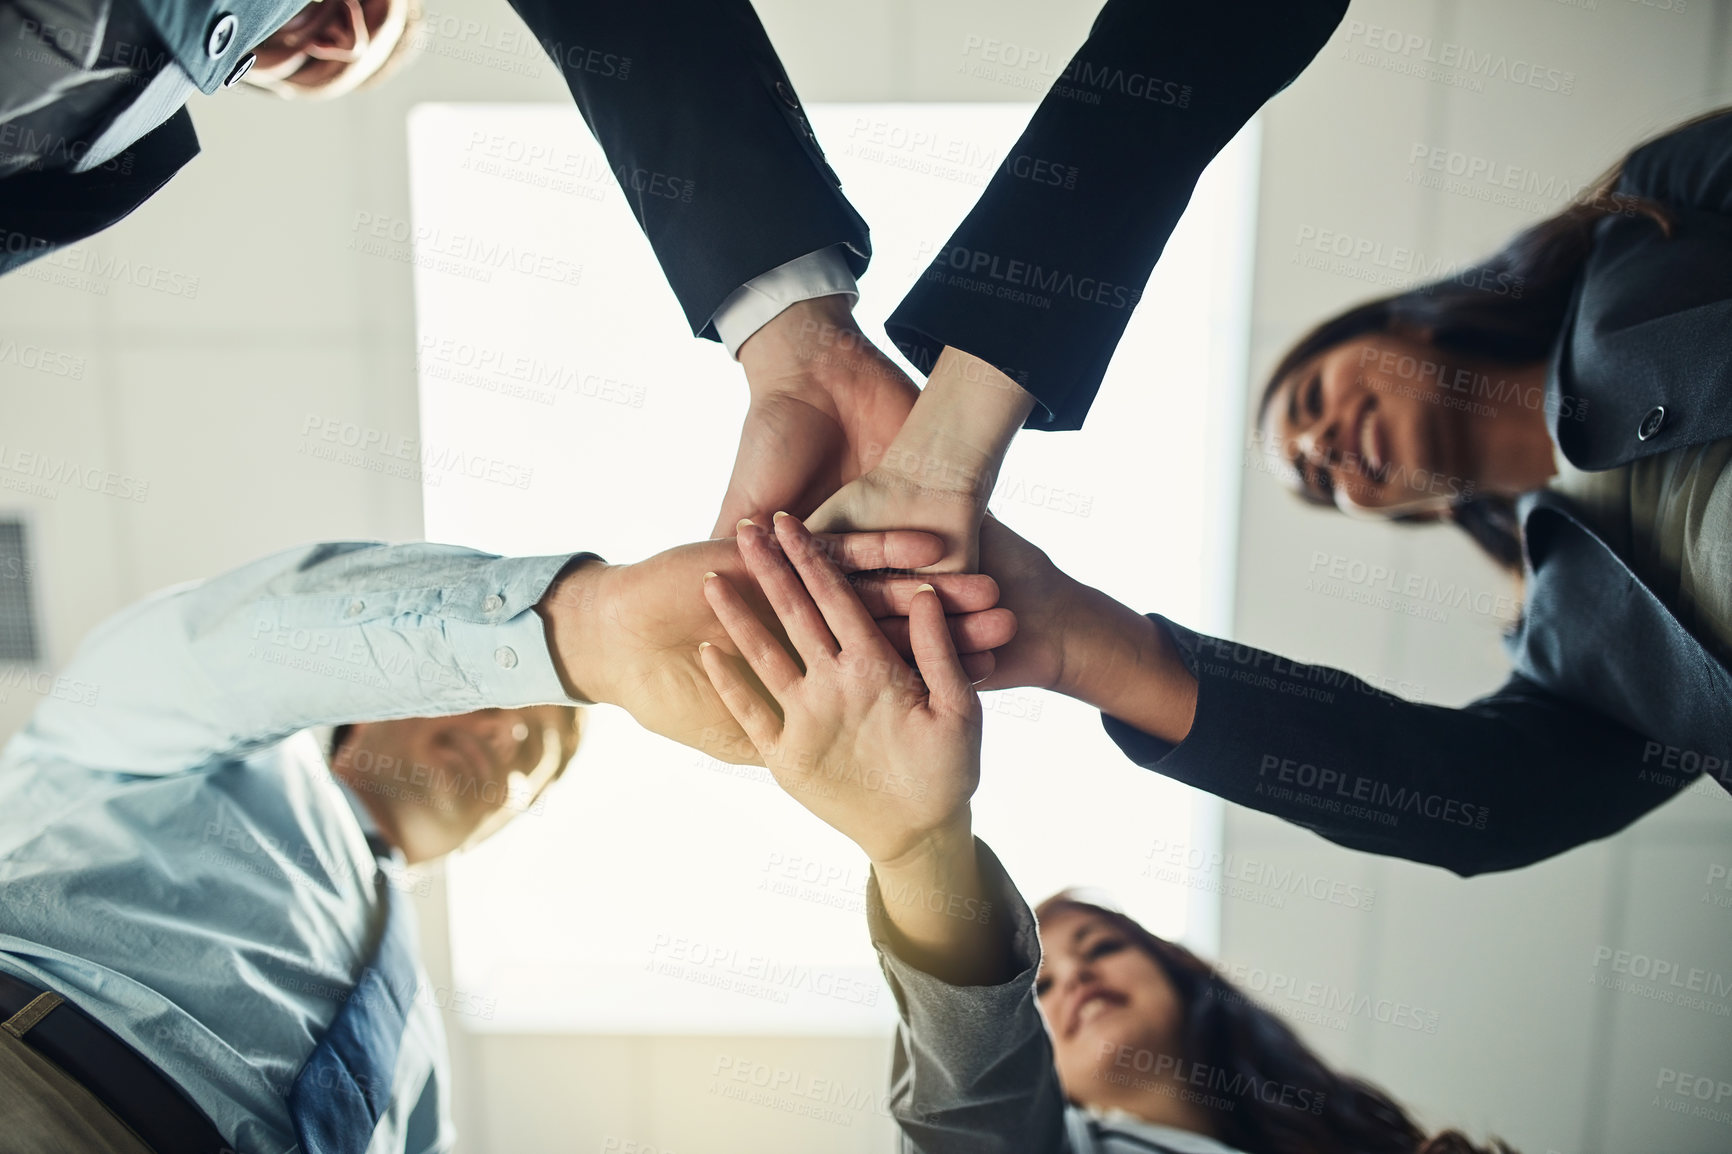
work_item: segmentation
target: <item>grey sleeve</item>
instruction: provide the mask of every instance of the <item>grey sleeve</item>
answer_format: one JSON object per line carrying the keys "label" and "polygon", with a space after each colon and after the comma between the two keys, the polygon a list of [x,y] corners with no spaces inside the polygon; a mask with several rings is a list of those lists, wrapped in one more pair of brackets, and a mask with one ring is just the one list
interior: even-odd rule
{"label": "grey sleeve", "polygon": [[901,1131],[903,1154],[1076,1154],[1066,1134],[1066,1107],[1045,1025],[1035,1002],[1034,983],[1041,955],[1033,915],[989,848],[975,841],[991,904],[973,912],[979,918],[1010,918],[1016,976],[999,986],[953,987],[909,965],[890,951],[888,914],[875,875],[868,884],[867,913],[872,940],[900,1014],[892,1071],[890,1107]]}

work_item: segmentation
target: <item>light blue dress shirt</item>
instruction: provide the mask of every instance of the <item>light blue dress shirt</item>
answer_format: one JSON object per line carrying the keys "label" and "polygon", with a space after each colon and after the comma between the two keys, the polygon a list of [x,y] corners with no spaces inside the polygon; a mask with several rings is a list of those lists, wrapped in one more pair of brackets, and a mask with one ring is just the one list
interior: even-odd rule
{"label": "light blue dress shirt", "polygon": [[[88,637],[57,684],[71,688],[41,704],[28,726],[0,752],[0,970],[66,997],[172,1076],[240,1153],[292,1151],[297,1145],[284,1096],[366,963],[382,920],[365,812],[332,774],[310,727],[566,701],[535,606],[570,556],[506,559],[454,546],[344,543],[283,552],[205,582],[166,591],[109,619]],[[444,1080],[445,1042],[432,997],[417,997],[395,1073],[392,1109],[377,1130],[369,1152],[405,1151],[405,1122],[431,1072]]]}

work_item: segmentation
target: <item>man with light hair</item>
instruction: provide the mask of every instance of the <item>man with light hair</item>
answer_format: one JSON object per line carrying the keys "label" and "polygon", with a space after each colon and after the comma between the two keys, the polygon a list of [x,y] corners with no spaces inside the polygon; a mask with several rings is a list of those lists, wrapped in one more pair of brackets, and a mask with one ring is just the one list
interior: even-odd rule
{"label": "man with light hair", "polygon": [[[756,755],[700,670],[699,643],[729,644],[700,593],[707,573],[746,577],[733,539],[682,545],[635,564],[611,565],[588,553],[506,558],[449,545],[338,542],[293,549],[144,600],[94,629],[61,675],[79,692],[50,696],[0,753],[0,1153],[211,1154],[299,1149],[304,1154],[426,1154],[451,1148],[442,1006],[473,1004],[471,995],[429,987],[414,933],[408,869],[477,843],[515,817],[540,811],[542,790],[562,773],[579,745],[579,704],[617,704],[649,728],[733,762]],[[838,559],[852,572],[927,564],[941,545],[927,534],[893,531],[834,538]],[[903,618],[923,577],[857,576],[876,611]],[[997,596],[989,578],[935,577],[948,609],[984,610]],[[977,651],[1009,638],[978,633]]]}

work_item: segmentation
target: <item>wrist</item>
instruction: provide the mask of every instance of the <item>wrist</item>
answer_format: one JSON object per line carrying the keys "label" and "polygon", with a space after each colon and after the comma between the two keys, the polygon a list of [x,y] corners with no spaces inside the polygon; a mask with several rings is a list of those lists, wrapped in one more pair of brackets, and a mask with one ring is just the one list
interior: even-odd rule
{"label": "wrist", "polygon": [[1061,657],[1061,672],[1056,690],[1173,744],[1184,741],[1194,720],[1198,683],[1185,666],[1168,632],[1161,626],[1097,590],[1085,586],[1079,600],[1086,625],[1066,630]]}
{"label": "wrist", "polygon": [[894,848],[868,854],[873,870],[882,880],[886,877],[907,880],[944,876],[952,872],[957,862],[974,860],[971,812],[970,806],[964,805],[961,810],[940,826],[904,840]]}
{"label": "wrist", "polygon": [[551,655],[567,695],[577,700],[592,703],[611,703],[606,674],[608,663],[604,650],[603,610],[608,600],[608,578],[618,567],[590,557],[567,568],[558,575],[534,608],[544,619]]}
{"label": "wrist", "polygon": [[736,358],[746,373],[748,389],[753,399],[791,390],[835,392],[850,375],[870,345],[853,320],[851,296],[837,293],[794,302],[781,311],[738,347]]}
{"label": "wrist", "polygon": [[953,443],[993,459],[1000,459],[1033,408],[1035,398],[1010,377],[983,359],[947,345],[938,356],[911,421],[920,416],[923,427],[946,432]]}

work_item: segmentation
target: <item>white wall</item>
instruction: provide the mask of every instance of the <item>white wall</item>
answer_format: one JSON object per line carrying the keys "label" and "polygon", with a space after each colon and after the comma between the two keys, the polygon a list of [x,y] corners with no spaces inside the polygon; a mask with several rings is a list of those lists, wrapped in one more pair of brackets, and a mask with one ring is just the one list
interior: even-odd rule
{"label": "white wall", "polygon": [[[0,337],[62,353],[78,377],[26,369],[0,351],[0,443],[149,483],[141,502],[61,487],[50,497],[0,489],[0,510],[26,508],[35,526],[52,668],[96,619],[144,593],[298,541],[336,537],[413,538],[421,528],[418,485],[305,457],[307,421],[341,421],[412,438],[417,431],[409,267],[350,249],[358,212],[409,218],[403,119],[417,100],[568,100],[545,61],[486,47],[520,24],[499,0],[456,0],[433,11],[481,26],[468,36],[435,36],[429,56],[394,84],[329,107],[281,105],[241,90],[193,102],[206,152],[135,216],[66,261],[0,279]],[[1729,1145],[1725,1126],[1679,1119],[1651,1104],[1660,1066],[1732,1079],[1727,1019],[1593,986],[1597,945],[1715,968],[1732,956],[1732,914],[1704,900],[1706,867],[1732,861],[1726,797],[1693,792],[1618,839],[1513,875],[1460,882],[1440,872],[1343,852],[1274,821],[1239,812],[1227,826],[1233,853],[1376,889],[1370,910],[1290,897],[1285,908],[1229,898],[1222,916],[1225,960],[1435,1011],[1435,1035],[1350,1017],[1344,1029],[1300,1027],[1328,1055],[1384,1083],[1434,1123],[1497,1131],[1528,1151],[1717,1150]],[[1363,263],[1335,273],[1291,263],[1301,228],[1332,229],[1463,260],[1487,250],[1537,214],[1406,183],[1412,146],[1442,146],[1580,182],[1652,130],[1731,97],[1732,13],[1726,0],[1657,0],[1357,0],[1349,17],[1573,72],[1568,96],[1490,82],[1480,93],[1342,58],[1343,34],[1267,116],[1251,371],[1258,374],[1310,320],[1376,290]],[[450,1022],[467,1151],[606,1150],[609,1138],[675,1151],[882,1150],[892,1141],[886,1118],[857,1109],[843,1126],[709,1093],[719,1062],[748,1062],[880,1089],[888,1057],[884,1042],[474,1037]],[[1493,589],[1501,579],[1448,533],[1397,533],[1302,509],[1254,470],[1244,481],[1236,636],[1256,645],[1422,686],[1426,700],[1455,705],[1502,679],[1495,621],[1459,612],[1441,626],[1316,595],[1304,587],[1315,548]],[[960,73],[965,37],[988,36],[1066,54],[1082,40],[1096,3],[1026,0],[766,0],[758,6],[805,100],[1022,100],[1027,91]],[[12,732],[35,704],[27,687],[0,701],[0,732]],[[423,916],[431,968],[440,972],[443,928],[436,899]]]}

